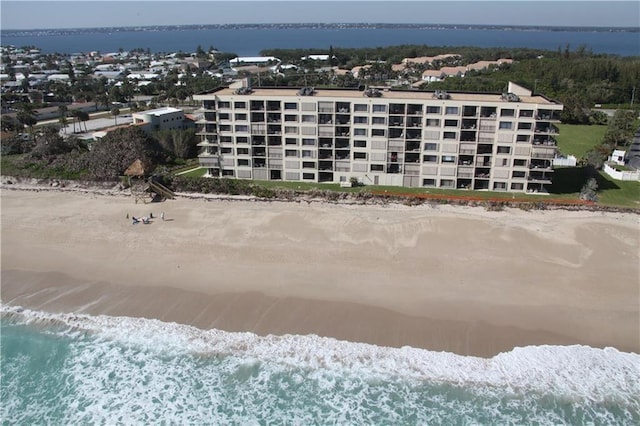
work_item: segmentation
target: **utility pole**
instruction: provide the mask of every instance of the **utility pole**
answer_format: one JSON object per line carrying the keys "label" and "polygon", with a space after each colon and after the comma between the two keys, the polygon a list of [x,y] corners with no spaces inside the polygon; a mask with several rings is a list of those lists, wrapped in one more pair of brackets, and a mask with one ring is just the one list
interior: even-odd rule
{"label": "utility pole", "polygon": [[634,102],[635,94],[636,87],[634,86],[632,90],[632,93],[630,105],[632,107]]}

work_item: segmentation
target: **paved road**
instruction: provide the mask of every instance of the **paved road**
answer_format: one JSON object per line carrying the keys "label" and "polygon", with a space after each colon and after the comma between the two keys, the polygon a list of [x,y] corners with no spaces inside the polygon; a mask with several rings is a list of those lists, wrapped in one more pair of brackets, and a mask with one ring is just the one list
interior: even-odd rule
{"label": "paved road", "polygon": [[[92,139],[94,132],[112,127],[116,125],[131,124],[133,120],[130,113],[123,112],[122,114],[118,115],[116,119],[107,112],[102,112],[92,113],[89,120],[85,122],[76,123],[75,128],[76,132],[74,133],[74,128],[73,121],[70,116],[68,120],[69,124],[60,130],[60,135],[69,135],[74,134],[80,138],[83,139]],[[39,127],[51,124],[59,124],[58,119],[52,119],[38,122],[37,127]]]}

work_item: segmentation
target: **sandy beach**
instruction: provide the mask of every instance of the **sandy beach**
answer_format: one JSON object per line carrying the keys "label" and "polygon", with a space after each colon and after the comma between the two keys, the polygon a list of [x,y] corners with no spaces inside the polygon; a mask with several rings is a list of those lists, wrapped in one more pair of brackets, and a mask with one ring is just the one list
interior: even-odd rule
{"label": "sandy beach", "polygon": [[[640,215],[578,211],[522,211],[515,208],[493,213],[478,207],[328,204],[320,202],[274,202],[184,198],[149,204],[135,204],[131,197],[87,192],[18,189],[3,184],[1,197],[2,241],[2,303],[53,312],[75,312],[146,317],[230,331],[248,331],[260,334],[313,334],[394,347],[411,346],[466,355],[489,356],[520,346],[547,344],[607,346],[640,353]],[[152,214],[151,224],[133,224],[128,217]]]}

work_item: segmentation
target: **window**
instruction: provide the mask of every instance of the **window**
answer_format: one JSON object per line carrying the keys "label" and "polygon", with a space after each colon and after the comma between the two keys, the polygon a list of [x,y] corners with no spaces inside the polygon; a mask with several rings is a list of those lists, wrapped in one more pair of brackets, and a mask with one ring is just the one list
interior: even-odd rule
{"label": "window", "polygon": [[354,143],[354,147],[361,148],[366,148],[367,144],[368,143],[364,140],[355,140]]}
{"label": "window", "polygon": [[459,109],[458,107],[450,106],[448,107],[446,107],[445,112],[446,115],[459,115]]}
{"label": "window", "polygon": [[221,136],[220,138],[220,142],[223,143],[232,143],[232,137],[230,136]]}
{"label": "window", "polygon": [[236,139],[236,143],[239,144],[248,144],[249,140],[248,141],[248,137],[244,136],[237,136]]}
{"label": "window", "polygon": [[514,159],[514,167],[526,167],[527,165],[527,160],[523,159]]}
{"label": "window", "polygon": [[515,115],[515,110],[513,109],[501,109],[500,116],[503,117],[514,117]]}
{"label": "window", "polygon": [[521,110],[519,113],[519,117],[526,117],[530,118],[533,117],[533,110]]}
{"label": "window", "polygon": [[246,109],[246,102],[235,102],[234,104],[234,108],[237,109]]}
{"label": "window", "polygon": [[423,179],[423,186],[427,186],[432,187],[436,185],[436,180],[434,179]]}
{"label": "window", "polygon": [[285,122],[298,122],[298,116],[296,115],[289,114],[285,114]]}
{"label": "window", "polygon": [[219,127],[220,131],[228,131],[228,132],[232,130],[232,129],[231,125],[220,125]]}
{"label": "window", "polygon": [[236,125],[235,127],[235,131],[238,132],[243,132],[241,133],[247,132],[249,131],[249,127],[246,125]]}
{"label": "window", "polygon": [[233,148],[229,147],[222,147],[221,149],[221,153],[224,154],[234,155],[233,154]]}
{"label": "window", "polygon": [[528,130],[532,129],[532,123],[525,123],[521,122],[519,123],[518,124],[518,130]]}
{"label": "window", "polygon": [[232,169],[226,169],[222,170],[222,175],[225,176],[233,177],[234,175],[234,170]]}
{"label": "window", "polygon": [[440,187],[447,188],[453,188],[454,186],[454,180],[450,179],[441,179],[440,183]]}
{"label": "window", "polygon": [[502,121],[500,122],[499,123],[499,129],[512,129],[514,123],[506,121]]}
{"label": "window", "polygon": [[447,127],[458,127],[458,120],[445,120],[444,122],[444,126]]}
{"label": "window", "polygon": [[237,155],[249,155],[249,149],[247,148],[237,148]]}
{"label": "window", "polygon": [[240,166],[249,166],[249,159],[238,159],[237,161],[237,165]]}
{"label": "window", "polygon": [[524,184],[522,183],[512,183],[511,186],[511,190],[523,190],[524,188]]}
{"label": "window", "polygon": [[354,129],[354,135],[357,136],[366,136],[367,132],[366,129],[363,129],[358,128]]}
{"label": "window", "polygon": [[372,120],[372,124],[377,125],[385,125],[386,123],[386,117],[373,117]]}
{"label": "window", "polygon": [[497,151],[498,154],[510,154],[510,152],[511,148],[507,146],[498,146]]}
{"label": "window", "polygon": [[305,138],[303,139],[302,140],[302,145],[305,146],[314,146],[316,145],[316,141],[315,139]]}
{"label": "window", "polygon": [[297,127],[289,126],[285,126],[285,134],[298,134],[298,129]]}
{"label": "window", "polygon": [[427,106],[426,113],[429,114],[440,114],[441,112],[441,107],[439,106]]}
{"label": "window", "polygon": [[382,172],[384,171],[384,167],[383,165],[373,164],[370,167],[370,171],[373,172]]}
{"label": "window", "polygon": [[316,121],[316,117],[313,115],[303,115],[302,118],[302,122],[305,123],[315,123]]}
{"label": "window", "polygon": [[298,107],[297,103],[285,103],[284,105],[284,109],[287,110],[297,110],[298,108]]}
{"label": "window", "polygon": [[496,190],[506,190],[506,182],[494,182],[493,189]]}
{"label": "window", "polygon": [[387,111],[387,106],[385,105],[373,105],[372,111],[375,113],[386,113]]}
{"label": "window", "polygon": [[231,103],[227,101],[219,101],[218,104],[218,108],[221,109],[227,109],[231,108]]}
{"label": "window", "polygon": [[527,143],[529,142],[530,138],[530,136],[528,135],[517,135],[516,140],[516,142]]}
{"label": "window", "polygon": [[302,164],[302,168],[309,169],[315,169],[316,167],[316,163],[314,162],[304,161]]}
{"label": "window", "polygon": [[442,163],[455,163],[457,157],[448,155],[443,155],[442,158]]}
{"label": "window", "polygon": [[313,173],[303,173],[303,177],[302,175],[303,180],[314,180],[315,178],[315,174]]}
{"label": "window", "polygon": [[438,144],[436,143],[431,143],[427,142],[429,143],[425,143],[424,148],[425,151],[437,151],[438,149]]}
{"label": "window", "polygon": [[354,104],[354,111],[357,112],[367,112],[368,110],[368,105],[364,104]]}
{"label": "window", "polygon": [[292,150],[288,149],[286,150],[285,151],[285,157],[298,157],[298,151],[296,150]]}
{"label": "window", "polygon": [[354,119],[354,123],[357,124],[368,124],[368,118],[364,116],[355,116]]}
{"label": "window", "polygon": [[373,136],[379,136],[384,137],[386,133],[385,130],[386,129],[372,129],[371,134]]}
{"label": "window", "polygon": [[440,127],[440,120],[438,119],[427,119],[426,122],[426,126],[431,127]]}
{"label": "window", "polygon": [[509,166],[509,159],[505,158],[503,158],[502,161],[502,166],[507,167]]}
{"label": "window", "polygon": [[310,150],[303,150],[302,153],[302,158],[314,158],[314,152]]}
{"label": "window", "polygon": [[445,139],[456,139],[457,132],[444,132],[443,137]]}
{"label": "window", "polygon": [[243,113],[236,113],[235,116],[235,120],[238,121],[246,121],[247,119],[247,114]]}
{"label": "window", "polygon": [[312,111],[316,111],[316,104],[314,103],[302,103],[301,106],[301,110],[310,112]]}
{"label": "window", "polygon": [[354,160],[366,160],[367,158],[367,153],[363,152],[354,152],[353,155]]}
{"label": "window", "polygon": [[218,116],[219,120],[230,120],[230,116],[232,116],[228,113],[219,113]]}
{"label": "window", "polygon": [[298,140],[295,138],[286,138],[285,141],[285,145],[298,145]]}
{"label": "window", "polygon": [[512,174],[512,178],[525,178],[526,176],[526,172],[524,171],[513,171]]}
{"label": "window", "polygon": [[434,155],[424,155],[423,158],[423,162],[428,163],[434,163],[438,162],[438,156]]}

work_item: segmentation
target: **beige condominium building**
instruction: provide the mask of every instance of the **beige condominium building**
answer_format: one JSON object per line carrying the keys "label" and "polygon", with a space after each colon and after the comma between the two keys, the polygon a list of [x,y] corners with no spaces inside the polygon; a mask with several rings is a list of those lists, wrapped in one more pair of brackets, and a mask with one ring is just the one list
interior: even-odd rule
{"label": "beige condominium building", "polygon": [[349,183],[355,178],[361,184],[524,192],[546,192],[551,184],[553,172],[552,162],[556,154],[556,135],[562,104],[511,83],[506,93],[449,93],[442,91],[367,90],[295,88],[222,88],[193,97],[202,102],[202,119],[196,123],[203,150],[199,156],[201,166],[207,169],[207,176],[233,177],[240,179]]}

